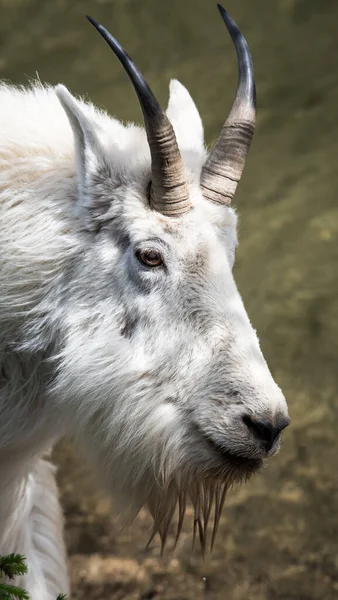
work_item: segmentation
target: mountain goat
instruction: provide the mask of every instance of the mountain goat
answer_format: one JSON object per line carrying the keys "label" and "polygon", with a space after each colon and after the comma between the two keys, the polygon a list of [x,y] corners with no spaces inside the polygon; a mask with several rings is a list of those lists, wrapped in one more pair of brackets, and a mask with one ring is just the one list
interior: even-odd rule
{"label": "mountain goat", "polygon": [[153,536],[158,531],[164,543],[173,514],[178,511],[177,537],[181,529],[188,497],[195,507],[195,525],[203,550],[206,544],[207,521],[214,505],[212,544],[226,491],[231,483],[247,478],[258,470],[264,458],[277,452],[282,431],[289,423],[286,400],[270,374],[232,276],[237,240],[235,210],[229,206],[245,163],[255,124],[255,88],[251,58],[245,39],[224,8],[218,7],[237,49],[239,80],[233,107],[213,151],[206,153],[200,116],[187,90],[177,80],[171,81],[169,106],[165,114],[135,64],[107,30],[89,18],[122,63],[134,87],[143,113],[145,128],[123,124],[74,97],[63,86],[20,89],[3,84],[0,90],[0,266],[1,303],[0,308],[0,553],[20,552],[26,555],[30,573],[22,580],[34,600],[50,600],[69,589],[62,533],[62,521],[52,467],[45,455],[61,436],[69,435],[77,439],[116,501],[117,508],[135,512],[142,505],[148,506],[154,518]]}

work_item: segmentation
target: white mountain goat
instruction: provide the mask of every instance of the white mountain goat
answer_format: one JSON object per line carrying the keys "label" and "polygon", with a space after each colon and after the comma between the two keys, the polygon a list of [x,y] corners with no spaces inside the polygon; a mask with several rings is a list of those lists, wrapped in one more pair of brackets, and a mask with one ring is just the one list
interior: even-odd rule
{"label": "white mountain goat", "polygon": [[224,497],[229,485],[256,472],[266,456],[273,455],[279,448],[281,431],[289,424],[286,400],[270,374],[232,276],[237,240],[235,211],[229,206],[244,166],[255,125],[255,89],[251,59],[246,41],[226,11],[218,7],[235,44],[239,66],[239,81],[232,111],[212,152],[207,157],[200,116],[187,90],[178,81],[171,81],[169,106],[165,115],[135,64],[105,28],[90,19],[118,57],[133,83],[143,112],[145,128],[123,124],[74,97],[62,86],[18,89],[5,84],[0,88],[0,286],[1,294],[0,317],[0,553],[20,552],[27,556],[29,574],[20,583],[27,588],[33,600],[54,600],[58,592],[68,592],[67,568],[62,537],[62,520],[52,466],[44,457],[60,436],[71,435],[78,440],[116,501],[118,510],[128,508],[130,514],[146,504],[154,517],[154,534],[159,531],[163,544],[177,505],[179,536],[188,497],[195,505],[195,524],[204,550],[209,515],[214,504],[214,538]]}

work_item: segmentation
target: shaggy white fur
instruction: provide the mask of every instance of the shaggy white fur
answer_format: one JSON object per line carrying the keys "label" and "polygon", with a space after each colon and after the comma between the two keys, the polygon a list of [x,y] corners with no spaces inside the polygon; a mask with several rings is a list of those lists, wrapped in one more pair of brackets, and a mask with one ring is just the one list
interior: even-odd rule
{"label": "shaggy white fur", "polygon": [[[185,166],[193,209],[178,220],[151,211],[147,194],[151,173],[149,150],[143,128],[124,124],[71,96],[63,86],[20,89],[3,84],[0,89],[0,478],[0,553],[19,552],[27,555],[29,574],[22,582],[34,600],[54,600],[58,592],[69,592],[62,535],[62,522],[52,467],[41,457],[64,433],[75,437],[97,469],[119,507],[134,510],[147,503],[163,540],[178,500],[181,523],[188,494],[195,503],[196,521],[200,526],[202,506],[206,523],[214,498],[220,507],[223,487],[256,471],[264,457],[278,450],[279,437],[267,448],[243,419],[278,422],[288,417],[283,395],[271,377],[231,274],[237,242],[235,211],[205,201],[199,189],[200,170],[206,158],[201,119],[188,91],[177,81],[171,81],[168,115],[174,126]],[[151,248],[162,254],[163,267],[148,270],[138,259],[140,251]]]}

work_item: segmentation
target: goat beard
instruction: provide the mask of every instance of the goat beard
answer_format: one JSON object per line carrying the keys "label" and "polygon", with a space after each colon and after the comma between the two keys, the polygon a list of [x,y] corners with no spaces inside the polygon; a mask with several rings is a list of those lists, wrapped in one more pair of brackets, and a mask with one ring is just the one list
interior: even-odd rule
{"label": "goat beard", "polygon": [[208,549],[211,553],[214,546],[222,512],[227,493],[234,483],[247,481],[257,470],[257,465],[251,469],[239,469],[229,465],[225,472],[220,476],[203,477],[199,475],[175,477],[164,483],[154,485],[146,503],[154,522],[147,548],[158,533],[161,540],[161,554],[163,553],[168,537],[170,527],[176,517],[176,529],[173,550],[175,549],[181,534],[188,502],[192,503],[194,515],[193,520],[193,548],[198,537],[203,557]]}
{"label": "goat beard", "polygon": [[[226,453],[216,462],[205,462],[203,454],[187,455],[181,451],[181,459],[176,459],[180,454],[173,444],[164,444],[162,439],[160,445],[151,447],[155,457],[151,462],[130,460],[130,453],[116,452],[114,457],[104,454],[95,456],[95,463],[101,467],[97,472],[103,484],[113,494],[115,511],[121,518],[124,526],[132,522],[142,507],[147,507],[153,519],[153,526],[147,548],[158,533],[161,540],[161,554],[164,550],[172,523],[176,523],[176,532],[174,531],[174,550],[182,532],[188,502],[192,503],[194,515],[193,520],[193,545],[198,537],[203,556],[208,548],[213,549],[227,492],[236,482],[246,482],[261,466],[262,460],[258,458],[248,459]],[[93,462],[93,451],[89,459]],[[114,492],[110,486],[114,483]],[[143,456],[138,448],[138,455]]]}

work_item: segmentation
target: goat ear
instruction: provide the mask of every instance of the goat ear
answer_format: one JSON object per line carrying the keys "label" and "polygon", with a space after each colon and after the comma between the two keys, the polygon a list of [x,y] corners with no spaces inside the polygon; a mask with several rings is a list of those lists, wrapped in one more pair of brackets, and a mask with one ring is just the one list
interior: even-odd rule
{"label": "goat ear", "polygon": [[56,85],[55,92],[67,115],[74,134],[78,181],[78,192],[77,215],[84,218],[86,226],[91,229],[95,229],[94,220],[96,209],[100,212],[99,207],[93,206],[92,189],[93,176],[99,172],[105,171],[109,171],[102,146],[99,141],[95,130],[96,126],[83,109],[82,103],[75,98],[64,85]]}
{"label": "goat ear", "polygon": [[204,134],[202,121],[197,108],[188,90],[177,80],[173,79],[170,83],[170,94],[168,106],[166,113],[174,128],[178,143],[181,150],[193,151],[201,153],[205,156],[204,139]]}

